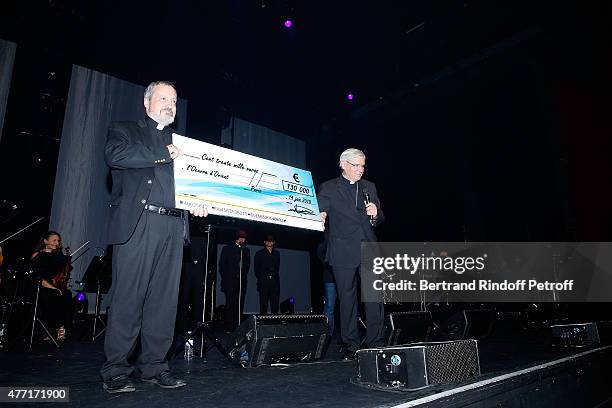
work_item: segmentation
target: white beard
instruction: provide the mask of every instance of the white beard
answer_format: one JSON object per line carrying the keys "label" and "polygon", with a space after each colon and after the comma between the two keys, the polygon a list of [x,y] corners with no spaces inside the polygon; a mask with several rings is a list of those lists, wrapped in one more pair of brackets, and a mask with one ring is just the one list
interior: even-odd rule
{"label": "white beard", "polygon": [[174,122],[174,115],[169,112],[171,111],[164,110],[159,114],[152,112],[148,112],[149,116],[153,119],[158,123],[164,126],[168,126]]}

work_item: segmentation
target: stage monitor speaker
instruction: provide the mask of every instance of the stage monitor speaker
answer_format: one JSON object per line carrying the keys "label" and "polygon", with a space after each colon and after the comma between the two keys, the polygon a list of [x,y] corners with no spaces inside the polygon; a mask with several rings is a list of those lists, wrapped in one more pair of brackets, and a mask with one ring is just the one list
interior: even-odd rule
{"label": "stage monitor speaker", "polygon": [[244,367],[253,367],[266,364],[285,363],[292,363],[316,360],[322,358],[328,334],[328,323],[325,315],[255,315],[244,321],[231,336],[227,349],[232,360]]}
{"label": "stage monitor speaker", "polygon": [[597,345],[602,343],[607,344],[611,343],[612,327],[612,321],[602,321],[597,323],[593,322],[574,324],[554,325],[550,326],[552,333],[552,341],[554,346],[573,347],[581,347]]}
{"label": "stage monitor speaker", "polygon": [[490,335],[497,317],[496,311],[492,309],[467,309],[463,311],[466,323],[465,338],[478,339],[486,338]]}
{"label": "stage monitor speaker", "polygon": [[359,366],[359,373],[356,378],[358,383],[381,388],[397,388],[412,391],[424,388],[432,385],[465,381],[480,374],[480,368],[477,344],[476,340],[459,340],[455,341],[420,343],[410,345],[358,350],[357,354]]}
{"label": "stage monitor speaker", "polygon": [[428,341],[430,332],[433,326],[433,322],[431,313],[427,311],[412,311],[410,312],[393,312],[388,314],[385,318],[384,332],[386,345],[388,346]]}
{"label": "stage monitor speaker", "polygon": [[480,339],[485,338],[491,334],[497,316],[495,310],[489,309],[466,309],[454,314],[445,321],[442,326],[448,340],[475,339]]}

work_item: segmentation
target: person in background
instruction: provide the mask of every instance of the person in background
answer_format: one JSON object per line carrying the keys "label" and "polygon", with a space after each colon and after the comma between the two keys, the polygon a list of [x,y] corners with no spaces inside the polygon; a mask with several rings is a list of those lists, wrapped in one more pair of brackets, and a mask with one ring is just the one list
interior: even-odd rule
{"label": "person in background", "polygon": [[280,253],[274,248],[275,240],[272,235],[267,235],[264,240],[264,248],[255,254],[254,265],[255,275],[257,279],[257,289],[259,293],[260,309],[260,314],[264,315],[267,314],[269,304],[271,314],[278,314],[279,308],[280,286],[280,278],[279,274],[280,266]]}
{"label": "person in background", "polygon": [[67,288],[68,276],[71,268],[69,256],[65,254],[65,250],[62,246],[61,235],[55,231],[48,231],[40,240],[31,256],[32,267],[40,281],[39,304],[38,303],[39,317],[47,325],[49,330],[56,332],[56,340],[61,341],[66,340],[66,327],[71,323],[73,311],[72,293]]}
{"label": "person in background", "polygon": [[250,250],[246,246],[247,233],[243,230],[239,230],[236,234],[234,242],[229,244],[224,247],[221,253],[219,263],[219,271],[221,278],[221,288],[225,295],[226,300],[225,313],[225,331],[230,332],[236,329],[240,323],[244,305],[247,286],[247,277],[250,266]]}

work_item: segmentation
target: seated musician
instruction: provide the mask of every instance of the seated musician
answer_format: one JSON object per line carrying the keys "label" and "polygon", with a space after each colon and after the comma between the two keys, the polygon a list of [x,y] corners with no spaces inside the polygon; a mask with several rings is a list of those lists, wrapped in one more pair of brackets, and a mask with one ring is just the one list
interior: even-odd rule
{"label": "seated musician", "polygon": [[72,321],[73,304],[70,290],[67,289],[68,276],[71,269],[70,256],[64,254],[60,233],[53,231],[48,231],[38,244],[31,258],[32,266],[36,274],[41,280],[38,309],[40,311],[39,318],[47,325],[49,330],[57,332],[57,340],[66,340],[66,326]]}

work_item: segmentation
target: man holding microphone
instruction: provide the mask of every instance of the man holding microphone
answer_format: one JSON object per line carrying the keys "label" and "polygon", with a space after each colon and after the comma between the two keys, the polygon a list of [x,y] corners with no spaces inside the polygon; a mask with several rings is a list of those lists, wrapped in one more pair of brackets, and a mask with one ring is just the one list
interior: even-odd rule
{"label": "man holding microphone", "polygon": [[[358,325],[358,283],[361,259],[361,242],[373,242],[377,240],[373,229],[382,222],[384,218],[376,188],[373,182],[362,179],[365,168],[366,157],[362,151],[354,148],[349,148],[340,154],[339,163],[342,173],[339,177],[325,182],[319,187],[318,201],[323,224],[329,217],[329,238],[327,246],[326,260],[332,268],[336,282],[340,307],[342,340],[347,344],[345,359],[354,360],[360,344]],[[383,334],[384,311],[382,302],[365,302],[365,309],[367,328],[366,341],[369,347],[378,347],[384,345]]]}

